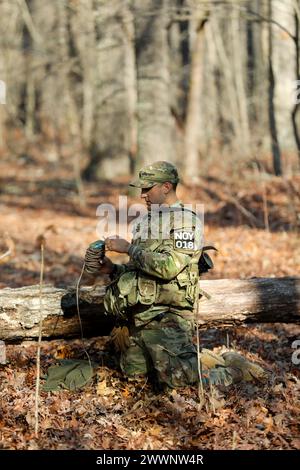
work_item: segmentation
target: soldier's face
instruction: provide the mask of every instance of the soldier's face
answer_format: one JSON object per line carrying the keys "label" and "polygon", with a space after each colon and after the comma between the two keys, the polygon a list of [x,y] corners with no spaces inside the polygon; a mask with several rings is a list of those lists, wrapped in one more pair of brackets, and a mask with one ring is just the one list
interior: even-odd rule
{"label": "soldier's face", "polygon": [[147,211],[151,210],[151,204],[163,204],[165,201],[167,196],[166,189],[164,183],[162,184],[157,184],[150,188],[143,188],[141,191],[141,197],[145,202],[147,206]]}

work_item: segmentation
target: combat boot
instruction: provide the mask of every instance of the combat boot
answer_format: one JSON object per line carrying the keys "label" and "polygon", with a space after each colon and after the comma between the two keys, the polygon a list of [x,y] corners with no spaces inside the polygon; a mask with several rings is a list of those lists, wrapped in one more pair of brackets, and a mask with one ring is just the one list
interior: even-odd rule
{"label": "combat boot", "polygon": [[224,359],[226,368],[231,368],[238,369],[242,374],[242,380],[249,382],[252,381],[265,382],[268,376],[266,371],[265,371],[258,365],[248,360],[241,355],[232,351],[230,351],[222,354],[222,358]]}
{"label": "combat boot", "polygon": [[251,362],[238,353],[230,351],[222,354],[223,355],[218,355],[207,349],[202,349],[200,356],[202,371],[202,379],[205,384],[209,383],[213,385],[223,385],[227,386],[238,383],[242,381],[255,381],[264,382],[267,377],[267,373],[259,366]]}
{"label": "combat boot", "polygon": [[204,384],[221,385],[227,386],[242,381],[243,375],[240,370],[234,367],[226,367],[226,363],[223,357],[215,353],[210,350],[203,348],[200,353],[200,357],[202,373],[202,380]]}

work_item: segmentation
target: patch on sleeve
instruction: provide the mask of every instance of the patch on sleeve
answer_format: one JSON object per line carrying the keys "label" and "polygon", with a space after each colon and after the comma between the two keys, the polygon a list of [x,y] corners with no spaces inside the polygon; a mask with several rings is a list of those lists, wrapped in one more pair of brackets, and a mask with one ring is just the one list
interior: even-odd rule
{"label": "patch on sleeve", "polygon": [[176,229],[175,231],[174,229],[174,248],[179,250],[183,250],[192,251],[196,250],[195,243],[195,234],[193,230],[180,229]]}

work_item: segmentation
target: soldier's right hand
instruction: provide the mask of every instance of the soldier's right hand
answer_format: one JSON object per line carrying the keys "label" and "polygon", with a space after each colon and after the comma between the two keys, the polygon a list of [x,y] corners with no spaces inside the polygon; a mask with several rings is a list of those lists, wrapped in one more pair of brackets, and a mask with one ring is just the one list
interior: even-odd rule
{"label": "soldier's right hand", "polygon": [[112,262],[109,258],[105,257],[102,259],[98,256],[100,255],[89,248],[86,251],[84,262],[85,262],[85,271],[90,274],[111,274],[113,270],[113,266],[114,266]]}

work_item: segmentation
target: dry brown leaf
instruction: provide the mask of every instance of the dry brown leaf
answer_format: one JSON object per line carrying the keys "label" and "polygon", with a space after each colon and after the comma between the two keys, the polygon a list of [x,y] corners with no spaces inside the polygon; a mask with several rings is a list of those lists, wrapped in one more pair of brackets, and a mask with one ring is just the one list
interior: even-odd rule
{"label": "dry brown leaf", "polygon": [[154,436],[158,436],[160,435],[162,431],[162,427],[157,425],[158,426],[151,427],[148,432],[149,432],[150,435]]}
{"label": "dry brown leaf", "polygon": [[267,416],[263,421],[263,422],[266,427],[264,431],[265,433],[266,434],[272,431],[274,426],[274,421],[272,417],[273,416]]}
{"label": "dry brown leaf", "polygon": [[29,410],[26,414],[26,418],[25,416],[26,422],[30,425],[28,426],[34,427],[35,423],[35,419],[34,414],[30,411]]}
{"label": "dry brown leaf", "polygon": [[125,398],[129,398],[127,397],[131,396],[131,393],[127,387],[125,387],[122,391],[122,396]]}
{"label": "dry brown leaf", "polygon": [[70,358],[72,357],[72,350],[71,346],[67,345],[61,345],[60,347],[59,345],[54,353],[54,357],[57,359],[61,359]]}
{"label": "dry brown leaf", "polygon": [[292,439],[292,441],[290,443],[295,449],[300,450],[300,438],[295,438],[297,439]]}
{"label": "dry brown leaf", "polygon": [[103,380],[98,382],[96,392],[97,390],[97,395],[102,396],[104,396],[115,395],[115,391],[112,387],[108,387],[107,384],[106,379]]}

